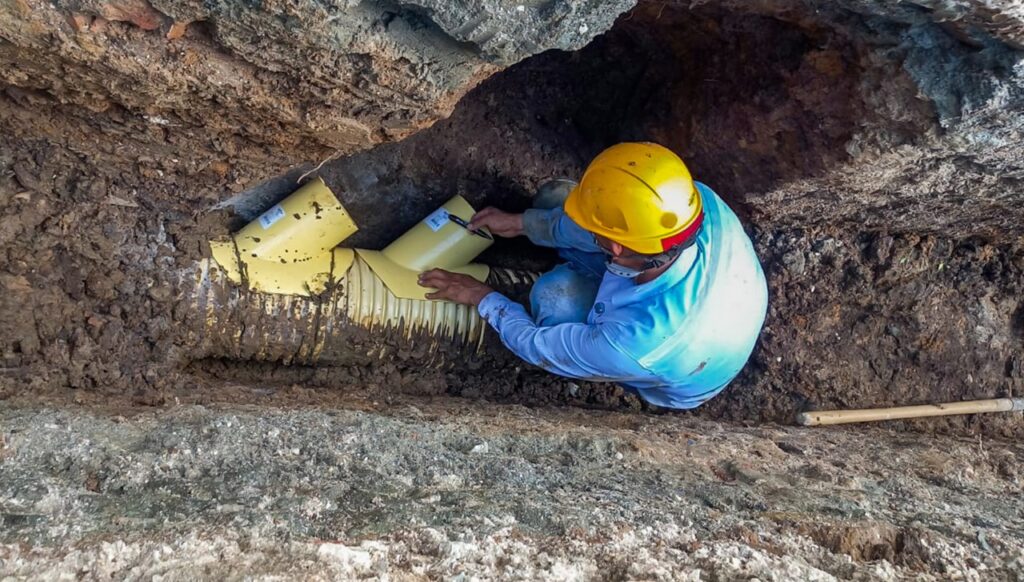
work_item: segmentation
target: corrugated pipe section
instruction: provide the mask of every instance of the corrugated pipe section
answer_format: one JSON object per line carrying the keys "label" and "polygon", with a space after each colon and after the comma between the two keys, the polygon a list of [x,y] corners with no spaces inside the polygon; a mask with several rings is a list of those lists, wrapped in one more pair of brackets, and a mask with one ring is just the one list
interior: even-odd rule
{"label": "corrugated pipe section", "polygon": [[[446,302],[399,298],[390,292],[380,279],[361,258],[356,257],[348,272],[316,297],[253,292],[232,282],[214,260],[203,260],[198,263],[185,300],[190,314],[203,320],[188,326],[193,336],[189,339],[198,351],[193,357],[273,361],[289,364],[367,365],[388,357],[414,358],[426,365],[440,365],[454,355],[481,350],[487,326],[474,308]],[[494,268],[488,282],[501,291],[522,290],[536,281],[536,273]]]}

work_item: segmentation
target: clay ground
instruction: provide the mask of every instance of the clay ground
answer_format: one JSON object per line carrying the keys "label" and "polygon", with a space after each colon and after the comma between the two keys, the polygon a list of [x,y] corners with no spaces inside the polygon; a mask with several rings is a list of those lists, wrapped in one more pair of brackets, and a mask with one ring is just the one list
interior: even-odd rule
{"label": "clay ground", "polygon": [[[810,431],[792,427],[795,414],[806,409],[896,405],[1020,395],[1024,382],[1024,249],[1020,231],[1020,140],[984,143],[985,158],[946,147],[946,117],[933,93],[954,85],[962,101],[991,83],[956,86],[958,70],[984,62],[992,79],[1012,69],[1009,49],[935,44],[950,55],[939,68],[896,66],[851,38],[859,17],[846,30],[707,7],[693,12],[648,2],[580,52],[545,52],[488,79],[459,102],[451,116],[405,139],[345,157],[318,139],[274,141],[275,116],[248,118],[238,103],[229,123],[192,124],[144,115],[114,102],[85,107],[45,88],[6,80],[0,93],[0,357],[0,571],[15,577],[149,578],[162,574],[171,579],[268,577],[421,579],[459,576],[566,579],[1022,579],[1024,547],[1019,413]],[[504,361],[502,369],[424,368],[416,358],[345,367],[291,365],[201,353],[183,340],[193,305],[182,277],[207,253],[206,240],[228,231],[295,186],[294,178],[326,159],[319,172],[341,196],[363,228],[350,243],[379,248],[455,192],[482,206],[524,209],[538,183],[555,176],[576,176],[600,148],[626,138],[667,142],[686,156],[697,176],[721,193],[745,219],[769,279],[771,306],[761,341],[746,370],[726,392],[694,413],[656,411],[615,387],[564,380]],[[555,259],[516,240],[497,246],[483,258],[493,264],[544,269]],[[141,31],[112,21],[103,41],[114,47],[141,39]],[[99,81],[88,74],[59,79],[66,90],[88,96]],[[214,207],[236,193],[251,204],[234,215]],[[194,47],[212,42],[198,24],[186,38]],[[288,109],[260,92],[260,112]],[[195,119],[217,112],[188,100]],[[1009,101],[1002,125],[1020,123]],[[201,66],[185,58],[181,74],[197,74]],[[971,227],[953,231],[953,208]],[[918,30],[885,34],[933,38]],[[257,196],[248,190],[274,178]]]}
{"label": "clay ground", "polygon": [[[259,179],[259,170],[239,164],[224,174],[211,167],[196,172],[162,161],[111,164],[68,140],[77,126],[61,116],[7,117],[7,185],[18,190],[5,212],[7,302],[32,289],[35,308],[15,321],[24,337],[69,334],[64,369],[20,365],[16,353],[4,371],[1,563],[6,576],[25,577],[228,579],[282,577],[312,579],[440,579],[466,575],[507,579],[1018,580],[1024,565],[1021,447],[989,437],[1021,434],[1019,415],[810,431],[785,426],[804,407],[874,405],[1003,395],[991,378],[1021,378],[1017,350],[998,342],[1015,340],[979,328],[989,310],[1019,310],[1021,258],[1017,251],[990,243],[901,234],[851,234],[840,229],[753,230],[770,279],[773,304],[767,330],[749,369],[723,396],[695,414],[660,413],[606,386],[563,382],[529,371],[516,381],[483,374],[411,397],[400,373],[336,371],[261,363],[197,362],[170,377],[123,376],[98,353],[120,348],[144,358],[167,347],[160,272],[193,259],[192,232],[207,228],[193,207],[214,202],[223,188]],[[463,139],[480,120],[469,107],[438,125],[434,137]],[[558,156],[529,162],[538,180],[566,164]],[[959,351],[982,334],[994,352]],[[132,276],[135,262],[157,276],[144,283]],[[981,436],[940,437],[900,432],[905,429]],[[123,330],[147,321],[142,338]],[[964,296],[987,302],[963,310]],[[449,385],[464,398],[440,397]],[[528,187],[509,199],[523,205]]]}
{"label": "clay ground", "polygon": [[235,404],[166,406],[159,409],[62,406],[8,408],[1,412],[4,434],[0,472],[4,498],[0,561],[7,576],[45,579],[61,575],[90,579],[273,579],[446,579],[463,576],[485,579],[656,580],[1019,580],[1024,563],[1020,458],[1024,452],[1017,444],[979,439],[930,437],[878,429],[812,431],[769,425],[749,427],[697,419],[476,403],[465,399],[396,397],[389,403],[359,398],[324,397],[298,387],[276,392],[235,385],[209,385]]}
{"label": "clay ground", "polygon": [[[461,101],[452,116],[403,141],[330,163],[318,171],[341,195],[362,227],[352,245],[380,247],[453,193],[461,193],[478,206],[526,207],[535,186],[552,176],[577,176],[588,158],[610,139],[648,139],[684,143],[695,175],[713,186],[744,215],[769,279],[771,303],[763,338],[743,375],[724,394],[696,413],[707,418],[790,423],[801,410],[909,404],[1016,395],[1024,381],[1021,347],[1024,336],[1024,255],[1018,238],[952,238],[930,231],[868,230],[844,223],[795,225],[766,216],[760,193],[787,179],[814,177],[847,156],[830,144],[852,133],[859,79],[886,72],[861,68],[855,49],[839,45],[823,56],[799,29],[766,18],[651,12],[663,22],[672,17],[711,30],[719,19],[746,33],[722,38],[711,33],[681,47],[647,42],[642,13],[578,53],[548,52],[489,80]],[[207,378],[310,383],[345,392],[444,392],[501,402],[610,408],[646,408],[614,387],[562,381],[529,369],[507,374],[456,370],[429,382],[414,381],[424,372],[414,363],[340,371],[194,358],[177,333],[190,306],[177,274],[205,254],[205,241],[240,223],[209,209],[230,191],[241,191],[282,173],[291,164],[259,147],[231,145],[221,152],[193,151],[170,129],[125,115],[114,132],[108,116],[98,116],[13,87],[3,95],[3,183],[5,192],[2,227],[6,344],[3,390],[9,396],[73,387],[84,401],[125,394],[139,402],[159,404],[201,389]],[[688,77],[663,83],[669,64],[702,52],[741,54],[741,60],[716,63],[717,89],[671,104]],[[1019,437],[1024,426],[1019,415],[969,417],[909,424],[919,430]],[[516,241],[497,245],[484,261],[543,269],[555,258]],[[766,154],[767,144],[729,150],[715,135],[762,135],[770,129],[805,136],[779,142],[790,150]],[[849,93],[849,99],[791,106],[816,83]],[[750,71],[757,71],[762,92],[722,107],[722,94],[744,94],[729,87],[750,83]],[[850,77],[811,74],[824,58]],[[621,72],[597,88],[585,81],[605,71]],[[906,120],[919,118],[921,106],[907,97]],[[912,140],[887,126],[885,140]],[[293,180],[280,180],[277,190],[294,189]],[[775,53],[755,51],[772,39]],[[903,85],[893,85],[894,98],[905,98]],[[643,118],[614,112],[649,111]],[[672,127],[689,128],[682,136],[666,131]]]}

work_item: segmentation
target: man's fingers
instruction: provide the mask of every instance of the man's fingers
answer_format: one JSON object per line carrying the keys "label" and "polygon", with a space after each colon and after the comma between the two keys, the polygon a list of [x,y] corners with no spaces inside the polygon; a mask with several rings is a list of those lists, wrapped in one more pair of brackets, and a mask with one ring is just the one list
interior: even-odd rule
{"label": "man's fingers", "polygon": [[498,209],[492,206],[489,206],[475,213],[471,218],[471,220],[474,220],[488,216],[496,212]]}
{"label": "man's fingers", "polygon": [[442,289],[447,287],[453,283],[455,275],[446,271],[438,269],[435,269],[421,274],[418,279],[418,283],[422,286]]}
{"label": "man's fingers", "polygon": [[443,300],[447,298],[441,295],[443,294],[439,291],[425,294],[425,298],[431,300]]}
{"label": "man's fingers", "polygon": [[419,275],[419,280],[434,279],[441,279],[445,278],[451,274],[441,269],[432,269],[424,272]]}
{"label": "man's fingers", "polygon": [[476,230],[488,226],[487,222],[489,218],[493,216],[499,211],[493,207],[488,207],[476,213],[471,219],[468,225],[471,230]]}
{"label": "man's fingers", "polygon": [[421,278],[418,280],[418,284],[423,287],[426,287],[438,289],[442,288],[447,287],[447,283],[445,280],[435,277],[431,277],[427,278]]}

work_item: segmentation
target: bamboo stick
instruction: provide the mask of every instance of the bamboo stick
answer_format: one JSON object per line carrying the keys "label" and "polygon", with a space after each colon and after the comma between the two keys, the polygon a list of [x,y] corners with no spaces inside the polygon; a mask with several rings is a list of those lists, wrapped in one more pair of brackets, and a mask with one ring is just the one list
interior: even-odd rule
{"label": "bamboo stick", "polygon": [[1024,398],[1000,398],[994,399],[956,402],[886,408],[843,410],[813,411],[800,413],[796,421],[805,426],[814,426],[876,421],[980,413],[1018,411],[1024,410]]}

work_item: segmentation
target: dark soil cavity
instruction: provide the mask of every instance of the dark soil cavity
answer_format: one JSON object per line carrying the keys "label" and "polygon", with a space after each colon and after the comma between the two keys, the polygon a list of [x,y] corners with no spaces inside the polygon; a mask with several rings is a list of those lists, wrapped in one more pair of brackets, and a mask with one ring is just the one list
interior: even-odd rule
{"label": "dark soil cavity", "polygon": [[[382,247],[456,192],[479,206],[493,204],[515,209],[526,208],[533,190],[544,180],[559,176],[578,177],[588,161],[605,147],[624,140],[652,140],[669,146],[686,158],[694,173],[742,210],[748,198],[761,195],[780,183],[822,175],[849,158],[848,145],[856,135],[859,148],[907,143],[934,126],[934,114],[897,63],[869,59],[869,48],[838,28],[792,24],[776,17],[739,13],[706,5],[690,10],[660,3],[643,3],[620,19],[614,28],[578,52],[548,51],[493,76],[462,100],[451,117],[407,139],[327,164],[319,173],[340,193],[362,228],[348,242],[356,246]],[[880,96],[903,102],[899,120],[874,106]],[[295,184],[283,182],[259,189],[259,199],[290,191]],[[247,218],[259,213],[260,208],[243,207]]]}
{"label": "dark soil cavity", "polygon": [[[879,406],[1017,395],[1024,389],[1023,254],[1018,235],[967,239],[940,227],[947,219],[927,211],[928,196],[887,191],[917,174],[892,165],[856,184],[887,199],[893,228],[877,217],[869,230],[850,220],[860,215],[861,200],[818,185],[901,151],[925,172],[937,150],[954,157],[994,190],[1004,177],[941,141],[950,101],[938,99],[939,83],[922,90],[919,70],[909,66],[905,38],[940,38],[944,56],[984,78],[986,49],[958,41],[932,22],[861,17],[836,6],[814,13],[730,12],[728,4],[688,8],[645,1],[580,52],[547,51],[495,75],[461,100],[451,117],[406,139],[328,163],[317,172],[340,194],[362,228],[348,244],[380,248],[453,194],[463,194],[478,207],[526,208],[536,187],[548,178],[579,175],[590,157],[621,140],[655,140],[685,156],[696,177],[723,195],[747,220],[771,282],[771,309],[761,343],[745,373],[723,395],[696,413],[714,418],[788,422],[803,408]],[[3,188],[0,263],[3,366],[0,387],[4,396],[72,389],[157,404],[205,390],[211,379],[381,394],[451,395],[527,404],[651,410],[616,387],[559,379],[506,358],[425,370],[416,357],[328,369],[248,361],[247,354],[216,353],[188,343],[198,325],[187,283],[207,239],[250,218],[287,192],[315,161],[279,144],[204,137],[147,122],[114,104],[96,114],[51,98],[45,92],[7,86],[0,96],[0,184]],[[1020,416],[1005,415],[922,422],[906,428],[1020,436],[1024,431]],[[483,257],[492,264],[538,269],[551,266],[555,258],[520,241],[504,241]],[[234,199],[236,216],[204,211],[234,192],[279,176]],[[943,157],[941,174],[953,184],[960,167]],[[1001,201],[1010,208],[1019,190],[1010,189]],[[993,197],[990,191],[977,190],[980,203]],[[986,205],[977,216],[999,214]],[[320,144],[312,155],[328,155]]]}
{"label": "dark soil cavity", "polygon": [[[695,174],[741,209],[778,184],[821,175],[850,159],[849,145],[855,136],[859,148],[898,146],[926,134],[935,123],[929,104],[913,95],[914,85],[897,64],[880,62],[846,31],[706,8],[690,11],[647,3],[630,13],[612,30],[578,53],[548,52],[495,76],[465,98],[452,117],[407,140],[329,164],[320,174],[341,193],[363,227],[353,243],[381,246],[455,192],[479,205],[526,208],[533,189],[546,178],[579,175],[590,156],[620,140],[656,140],[684,154]],[[789,421],[805,408],[880,406],[1012,395],[1020,389],[1019,337],[1009,324],[1021,286],[1021,251],[982,242],[879,233],[861,234],[834,228],[778,229],[763,212],[754,217],[753,232],[771,281],[772,307],[762,344],[743,377],[699,414],[735,419]],[[618,388],[565,381],[518,370],[509,376],[492,369],[489,374],[454,374],[447,383],[450,393],[514,402],[612,407],[631,406]],[[921,422],[922,427],[1014,433],[1020,425],[1016,416]],[[523,240],[495,246],[487,260],[522,265]],[[903,104],[898,118],[876,108],[881,92]],[[546,267],[553,259],[550,254],[534,250],[529,267]]]}
{"label": "dark soil cavity", "polygon": [[[624,140],[652,140],[667,145],[685,157],[695,175],[742,209],[748,197],[768,192],[778,183],[821,175],[849,157],[847,145],[855,133],[862,142],[906,143],[934,124],[927,105],[915,97],[916,88],[894,64],[875,64],[864,57],[865,48],[834,28],[798,26],[772,17],[737,13],[705,6],[692,10],[660,3],[643,3],[621,19],[614,28],[577,53],[548,51],[494,76],[462,100],[452,117],[406,140],[328,164],[320,174],[339,191],[346,192],[346,202],[364,228],[351,239],[352,245],[384,245],[454,193],[461,193],[478,206],[493,204],[514,209],[527,208],[532,191],[544,180],[559,176],[578,177],[589,160],[605,147]],[[884,91],[907,104],[898,124],[873,109],[867,91]]]}

